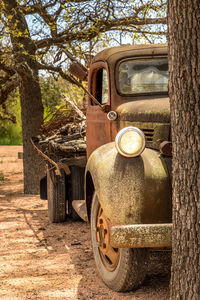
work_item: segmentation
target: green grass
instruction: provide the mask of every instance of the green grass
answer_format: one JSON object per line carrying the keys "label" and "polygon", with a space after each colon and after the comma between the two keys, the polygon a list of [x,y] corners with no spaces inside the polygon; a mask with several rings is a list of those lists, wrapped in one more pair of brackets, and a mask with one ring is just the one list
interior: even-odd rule
{"label": "green grass", "polygon": [[12,138],[4,137],[6,138],[1,138],[0,141],[0,145],[21,145],[22,143],[22,139],[20,138]]}

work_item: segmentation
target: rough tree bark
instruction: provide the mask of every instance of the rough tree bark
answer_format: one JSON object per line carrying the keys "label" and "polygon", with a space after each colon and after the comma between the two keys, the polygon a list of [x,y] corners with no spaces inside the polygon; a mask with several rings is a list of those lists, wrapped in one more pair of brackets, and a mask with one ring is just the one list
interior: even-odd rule
{"label": "rough tree bark", "polygon": [[169,86],[171,109],[172,140],[173,148],[173,239],[172,262],[171,289],[170,299],[197,300],[200,296],[200,274],[199,270],[200,266],[200,0],[170,0],[168,3],[168,22],[169,44],[169,60],[170,82]]}
{"label": "rough tree bark", "polygon": [[42,174],[43,174],[44,166],[39,156],[34,150],[30,141],[31,136],[35,136],[39,133],[39,129],[43,121],[43,107],[42,103],[40,85],[39,86],[38,70],[36,65],[35,54],[36,49],[33,41],[31,40],[26,20],[19,7],[16,0],[5,1],[5,11],[10,24],[9,24],[13,53],[15,64],[15,68],[19,76],[20,84],[19,90],[20,92],[22,127],[24,161],[24,192],[27,194],[35,194],[39,192],[39,180]]}

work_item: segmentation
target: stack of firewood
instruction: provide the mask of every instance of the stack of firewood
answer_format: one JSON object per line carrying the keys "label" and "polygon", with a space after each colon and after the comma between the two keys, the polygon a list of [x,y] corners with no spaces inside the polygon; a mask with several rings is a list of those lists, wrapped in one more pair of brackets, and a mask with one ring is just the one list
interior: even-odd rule
{"label": "stack of firewood", "polygon": [[55,119],[48,123],[43,125],[41,129],[41,134],[33,138],[34,145],[40,150],[40,155],[42,151],[42,153],[46,155],[50,158],[56,161],[60,161],[73,162],[82,158],[86,156],[86,126],[85,122],[86,118],[84,113],[72,102],[64,95],[62,95],[67,103],[72,107],[71,115],[64,115],[59,118]]}

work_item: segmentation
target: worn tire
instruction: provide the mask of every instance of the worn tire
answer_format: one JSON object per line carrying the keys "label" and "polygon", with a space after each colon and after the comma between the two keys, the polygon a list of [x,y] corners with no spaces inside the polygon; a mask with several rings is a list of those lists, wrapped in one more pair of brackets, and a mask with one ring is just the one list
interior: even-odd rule
{"label": "worn tire", "polygon": [[66,207],[65,186],[65,175],[63,170],[61,170],[61,172],[62,176],[56,175],[54,169],[47,171],[47,189],[48,209],[48,214],[49,218],[52,223],[60,223],[65,221],[66,215]]}
{"label": "worn tire", "polygon": [[99,227],[97,231],[98,213],[100,206],[97,195],[98,194],[94,193],[92,202],[91,215],[91,235],[93,251],[95,261],[97,270],[100,276],[106,285],[111,289],[115,291],[129,291],[137,288],[143,281],[145,277],[146,273],[146,264],[148,249],[137,249],[125,248],[117,249],[111,248],[118,252],[119,256],[114,268],[110,268],[108,264],[107,264],[99,246],[99,243],[97,239],[97,232],[99,232]]}

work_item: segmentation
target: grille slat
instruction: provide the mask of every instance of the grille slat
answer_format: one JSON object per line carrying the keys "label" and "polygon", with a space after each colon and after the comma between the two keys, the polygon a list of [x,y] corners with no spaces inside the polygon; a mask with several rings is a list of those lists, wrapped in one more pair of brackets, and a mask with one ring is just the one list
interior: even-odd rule
{"label": "grille slat", "polygon": [[154,129],[141,129],[141,132],[142,130],[144,134],[146,139],[148,142],[152,142],[153,140],[154,133]]}

